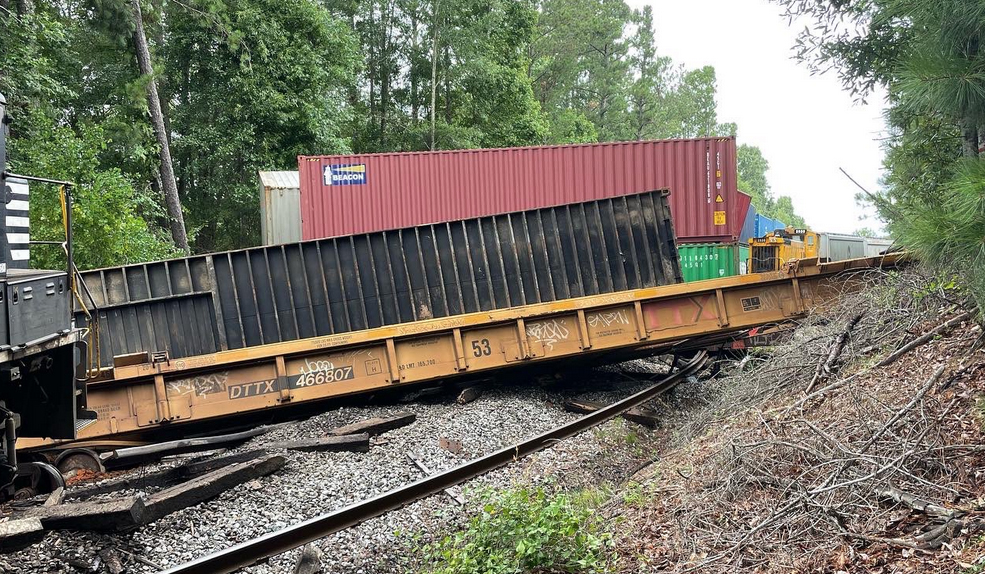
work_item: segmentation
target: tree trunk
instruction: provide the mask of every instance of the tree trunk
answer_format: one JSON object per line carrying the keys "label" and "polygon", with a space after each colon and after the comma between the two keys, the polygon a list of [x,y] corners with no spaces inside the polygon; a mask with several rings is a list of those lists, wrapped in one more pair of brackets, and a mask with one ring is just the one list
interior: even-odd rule
{"label": "tree trunk", "polygon": [[381,27],[383,31],[383,43],[380,60],[381,77],[380,82],[380,110],[379,127],[381,151],[385,151],[387,147],[387,139],[386,134],[391,85],[392,81],[390,63],[393,44],[393,5],[392,0],[387,0],[383,6],[385,7],[381,14]]}
{"label": "tree trunk", "polygon": [[436,115],[437,71],[439,28],[438,12],[440,5],[440,0],[436,0],[433,21],[434,33],[433,31],[432,54],[431,87],[431,110],[430,150],[435,150]]}
{"label": "tree trunk", "polygon": [[968,117],[961,121],[962,139],[962,152],[965,157],[978,157],[979,142],[978,135],[978,128],[976,123]]}
{"label": "tree trunk", "polygon": [[165,123],[156,82],[154,78],[149,49],[142,21],[142,15],[139,0],[131,0],[135,26],[134,39],[139,70],[142,75],[146,75],[149,79],[147,87],[148,106],[152,124],[160,150],[160,172],[162,187],[169,218],[169,223],[172,237],[176,246],[187,254],[190,253],[180,200],[178,193]]}
{"label": "tree trunk", "polygon": [[444,49],[445,57],[444,93],[445,115],[445,120],[446,124],[451,125],[452,121],[451,91],[450,86],[450,72],[451,68],[450,47],[446,44]]}
{"label": "tree trunk", "polygon": [[417,126],[419,117],[418,86],[418,79],[414,64],[414,61],[418,53],[418,14],[415,7],[414,11],[411,15],[411,26],[410,87],[411,113],[412,125]]}

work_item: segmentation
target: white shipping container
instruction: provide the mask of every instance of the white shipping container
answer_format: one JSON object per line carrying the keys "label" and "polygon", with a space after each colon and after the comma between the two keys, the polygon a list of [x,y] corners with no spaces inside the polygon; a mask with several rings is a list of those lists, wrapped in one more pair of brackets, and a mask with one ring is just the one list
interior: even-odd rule
{"label": "white shipping container", "polygon": [[881,238],[870,238],[853,235],[829,233],[819,233],[820,242],[818,255],[821,261],[838,261],[857,258],[877,256],[894,244],[893,239]]}
{"label": "white shipping container", "polygon": [[259,171],[261,229],[261,240],[263,245],[271,245],[297,242],[301,241],[299,171]]}
{"label": "white shipping container", "polygon": [[829,233],[819,233],[820,242],[818,256],[823,261],[837,261],[865,257],[865,238],[859,236]]}
{"label": "white shipping container", "polygon": [[872,257],[882,255],[887,250],[894,245],[894,241],[892,239],[884,238],[866,238],[866,250],[865,257]]}

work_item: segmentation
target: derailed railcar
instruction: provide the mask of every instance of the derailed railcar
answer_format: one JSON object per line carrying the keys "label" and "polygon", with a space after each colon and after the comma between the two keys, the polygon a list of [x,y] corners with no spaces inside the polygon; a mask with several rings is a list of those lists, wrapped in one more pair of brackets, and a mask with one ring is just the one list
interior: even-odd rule
{"label": "derailed railcar", "polygon": [[[360,394],[385,393],[411,384],[478,381],[494,376],[508,376],[520,369],[569,369],[594,363],[619,361],[629,357],[678,352],[717,346],[752,327],[783,322],[804,316],[809,310],[841,294],[848,285],[835,276],[841,271],[896,264],[897,256],[798,267],[786,271],[644,288],[470,313],[205,354],[176,360],[157,360],[147,356],[118,364],[89,385],[89,405],[100,417],[78,436],[91,446],[119,440],[174,437],[205,430],[216,432],[220,425],[252,424],[319,408],[322,401]],[[24,447],[64,449],[73,445],[33,444]]]}

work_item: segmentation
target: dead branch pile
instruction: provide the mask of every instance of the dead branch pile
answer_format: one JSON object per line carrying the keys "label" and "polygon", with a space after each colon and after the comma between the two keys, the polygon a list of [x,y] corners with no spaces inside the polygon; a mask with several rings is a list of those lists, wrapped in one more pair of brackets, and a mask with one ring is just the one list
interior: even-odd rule
{"label": "dead branch pile", "polygon": [[980,410],[975,401],[985,387],[979,371],[985,357],[976,347],[980,331],[956,306],[920,292],[923,278],[913,273],[860,277],[868,286],[857,293],[846,293],[839,307],[806,319],[787,342],[720,381],[713,401],[677,439],[680,446],[651,468],[642,488],[651,494],[639,508],[628,508],[620,550],[627,571],[643,567],[680,572],[789,571],[871,571],[897,560],[947,560],[952,567],[967,559],[960,549],[985,529],[985,505],[981,505],[985,453]]}

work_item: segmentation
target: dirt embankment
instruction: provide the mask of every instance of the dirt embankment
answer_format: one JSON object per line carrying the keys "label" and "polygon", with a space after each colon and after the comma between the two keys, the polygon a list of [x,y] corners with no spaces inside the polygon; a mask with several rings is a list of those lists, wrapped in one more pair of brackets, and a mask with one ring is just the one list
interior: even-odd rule
{"label": "dirt embankment", "polygon": [[[784,344],[749,358],[716,380],[700,404],[691,405],[686,421],[667,435],[659,460],[636,475],[604,515],[616,533],[620,571],[724,572],[979,572],[985,568],[985,443],[983,439],[985,372],[980,328],[963,311],[960,294],[932,289],[917,273],[868,277],[869,286],[860,293],[846,295],[838,308],[805,320]],[[912,340],[922,343],[894,354]],[[948,322],[931,336],[917,339]]]}

